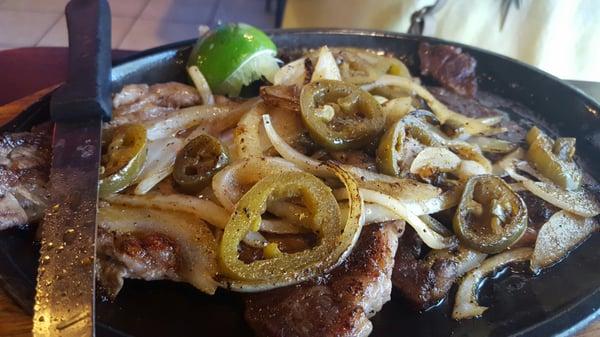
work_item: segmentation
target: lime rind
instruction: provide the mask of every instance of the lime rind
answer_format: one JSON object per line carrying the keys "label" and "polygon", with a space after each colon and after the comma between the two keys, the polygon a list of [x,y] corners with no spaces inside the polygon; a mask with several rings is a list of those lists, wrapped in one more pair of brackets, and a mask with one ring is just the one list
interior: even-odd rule
{"label": "lime rind", "polygon": [[277,48],[271,39],[258,28],[242,23],[224,25],[210,31],[198,40],[190,56],[187,66],[196,65],[205,77],[212,91],[217,94],[228,94],[232,96],[237,96],[243,86],[263,76],[271,80],[278,68],[276,58]]}
{"label": "lime rind", "polygon": [[259,79],[263,76],[269,81],[273,83],[273,78],[275,74],[279,69],[279,60],[275,57],[275,53],[270,50],[263,50],[253,55],[249,58],[235,71],[226,79],[222,83],[216,91],[232,96],[238,95],[243,87]]}

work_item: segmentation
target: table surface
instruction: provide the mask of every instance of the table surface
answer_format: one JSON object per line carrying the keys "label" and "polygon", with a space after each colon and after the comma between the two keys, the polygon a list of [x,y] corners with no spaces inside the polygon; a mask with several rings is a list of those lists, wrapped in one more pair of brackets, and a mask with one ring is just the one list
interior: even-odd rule
{"label": "table surface", "polygon": [[[66,48],[23,48],[0,52],[0,69],[4,75],[0,77],[0,106],[31,94],[35,92],[62,82],[66,74]],[[13,337],[30,336],[32,324],[31,317],[15,304],[4,290],[0,287],[0,336],[9,336]],[[576,337],[595,337],[600,336],[600,320],[597,320],[576,335]],[[600,101],[600,86],[594,83],[586,82],[572,82],[583,90],[594,96]],[[113,59],[131,54],[131,51],[113,51]],[[6,116],[0,116],[0,123],[5,120]]]}

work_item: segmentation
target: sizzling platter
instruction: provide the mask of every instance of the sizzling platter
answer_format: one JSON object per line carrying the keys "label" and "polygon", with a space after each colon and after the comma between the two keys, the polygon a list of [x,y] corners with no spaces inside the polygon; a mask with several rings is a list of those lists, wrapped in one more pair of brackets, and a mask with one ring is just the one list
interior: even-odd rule
{"label": "sizzling platter", "polygon": [[[494,300],[489,302],[495,310],[485,314],[482,319],[458,323],[442,317],[448,314],[447,302],[443,305],[420,315],[407,314],[398,301],[389,302],[374,320],[375,328],[373,335],[384,334],[408,328],[415,334],[428,334],[428,329],[435,325],[435,334],[446,335],[450,330],[455,333],[480,331],[481,335],[504,334],[519,331],[546,317],[546,305],[530,305],[529,301],[565,301],[562,306],[585,299],[593,305],[593,297],[597,292],[598,279],[593,277],[594,271],[592,267],[598,256],[590,251],[586,256],[586,248],[598,238],[594,236],[574,253],[567,261],[555,267],[549,272],[523,283],[524,275],[517,274],[495,281]],[[597,107],[582,95],[541,73],[497,56],[491,56],[476,50],[463,48],[478,61],[478,82],[482,91],[488,91],[524,104],[542,114],[542,120],[550,125],[557,126],[560,134],[578,135],[577,151],[588,173],[596,172],[597,163],[586,153],[595,153],[597,144],[593,142],[597,121],[590,113]],[[190,309],[171,313],[174,317],[209,317],[214,321],[216,316],[232,318],[229,310],[217,311],[220,306],[199,304],[208,301],[212,302],[237,301],[226,296],[219,296],[215,299],[207,299],[180,285],[130,285],[126,284],[125,289],[113,304],[100,303],[100,320],[106,317],[111,326],[117,327],[134,317],[138,318],[140,323],[147,320],[157,322],[152,313],[139,310],[153,310],[152,306],[142,305],[144,299],[150,303],[155,303],[156,314],[164,319],[164,323],[147,330],[129,330],[132,334],[189,331],[196,330],[186,326],[173,327],[169,323],[164,308],[188,304]],[[396,35],[360,34],[346,34],[342,32],[294,32],[274,34],[274,39],[283,53],[298,53],[297,47],[308,48],[317,48],[324,44],[331,46],[349,46],[388,51],[402,58],[411,68],[413,74],[417,74],[417,40]],[[144,58],[114,68],[115,90],[127,83],[153,83],[171,80],[184,80],[184,68],[181,62],[186,51],[176,48],[160,52],[153,52]],[[573,276],[572,298],[568,293],[558,298],[552,292],[552,287],[544,288],[543,284],[550,285],[552,281],[569,282],[569,276]],[[528,112],[517,104],[504,101],[500,104],[504,111],[509,110],[513,119],[522,117],[523,111]],[[161,299],[161,293],[172,289],[179,292],[181,303],[174,303]],[[235,329],[243,325],[230,324],[226,326],[222,324],[214,328],[215,335],[233,335],[229,328]],[[10,232],[8,237],[14,245],[26,233],[20,232]],[[496,322],[498,329],[509,330],[484,331],[490,327],[485,321],[488,317]],[[560,115],[566,110],[571,111],[576,118],[566,120]],[[507,286],[513,296],[497,297],[503,290],[502,286]],[[133,310],[128,316],[114,311],[115,305],[123,310]],[[558,322],[559,327],[546,324],[539,329],[563,329]],[[575,268],[565,274],[559,270],[570,265]],[[541,289],[547,289],[547,295],[535,294]],[[33,265],[29,262],[20,262],[19,267]],[[514,315],[516,309],[523,310],[523,315]],[[137,301],[135,305],[122,305],[129,301]],[[555,272],[561,273],[558,279],[552,276]],[[575,308],[585,308],[585,301]],[[26,258],[27,254],[22,254],[17,258]],[[524,302],[515,302],[515,296]],[[197,318],[189,321],[198,324]],[[11,253],[6,245],[5,253]],[[241,322],[239,317],[232,322]],[[585,119],[590,123],[580,123]],[[129,327],[134,329],[145,327]]]}

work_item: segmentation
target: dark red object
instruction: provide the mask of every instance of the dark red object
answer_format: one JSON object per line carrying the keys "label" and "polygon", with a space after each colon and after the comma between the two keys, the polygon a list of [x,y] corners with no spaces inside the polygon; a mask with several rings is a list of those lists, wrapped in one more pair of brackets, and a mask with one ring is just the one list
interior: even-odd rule
{"label": "dark red object", "polygon": [[[0,51],[0,68],[2,72],[2,76],[0,76],[0,88],[2,88],[2,93],[0,96],[0,106],[28,95],[42,89],[65,81],[67,74],[67,61],[68,49],[63,47],[33,47],[31,48],[22,48]],[[113,61],[135,53],[133,51],[115,50],[112,53]]]}
{"label": "dark red object", "polygon": [[432,45],[428,43],[421,43],[418,48],[418,52],[420,60],[420,70],[422,75],[430,76],[443,86],[463,96],[473,97],[477,92],[476,69],[477,62],[471,55],[462,52],[461,48],[449,45]]}

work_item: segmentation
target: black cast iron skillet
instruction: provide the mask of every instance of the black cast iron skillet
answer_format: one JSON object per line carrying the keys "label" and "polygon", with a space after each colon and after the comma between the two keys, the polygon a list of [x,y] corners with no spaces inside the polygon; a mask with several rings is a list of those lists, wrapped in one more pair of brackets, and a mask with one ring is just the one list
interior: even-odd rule
{"label": "black cast iron skillet", "polygon": [[[397,295],[373,318],[374,328],[372,336],[535,336],[569,335],[600,314],[600,252],[600,235],[596,234],[571,254],[565,261],[536,277],[526,274],[504,273],[485,283],[480,294],[480,303],[491,307],[482,318],[457,322],[449,316],[454,297],[453,292],[444,303],[424,313],[413,313]],[[145,282],[128,280],[114,303],[99,299],[97,305],[98,336],[133,336],[252,336],[243,319],[243,307],[239,296],[221,291],[215,296],[206,296],[188,285],[170,282]],[[517,61],[475,48],[459,45],[478,60],[477,70],[480,89],[506,98],[534,111],[533,116],[524,116],[562,136],[577,136],[577,150],[583,166],[596,180],[600,180],[600,105],[584,94],[554,77]],[[420,41],[454,44],[436,39],[381,32],[337,30],[279,30],[270,32],[275,42],[283,53],[298,53],[301,49],[318,47],[325,44],[332,46],[350,46],[388,51],[402,58],[409,66],[414,74],[418,74],[417,46]],[[15,229],[0,233],[0,278],[4,286],[23,308],[31,313],[38,248],[33,239],[33,230]],[[184,65],[193,41],[185,41],[140,53],[121,62],[112,69],[113,91],[129,83],[154,83],[168,81],[186,81]],[[48,119],[47,100],[42,100],[3,127],[3,131],[28,130],[31,126]],[[510,114],[512,107],[504,107]]]}

